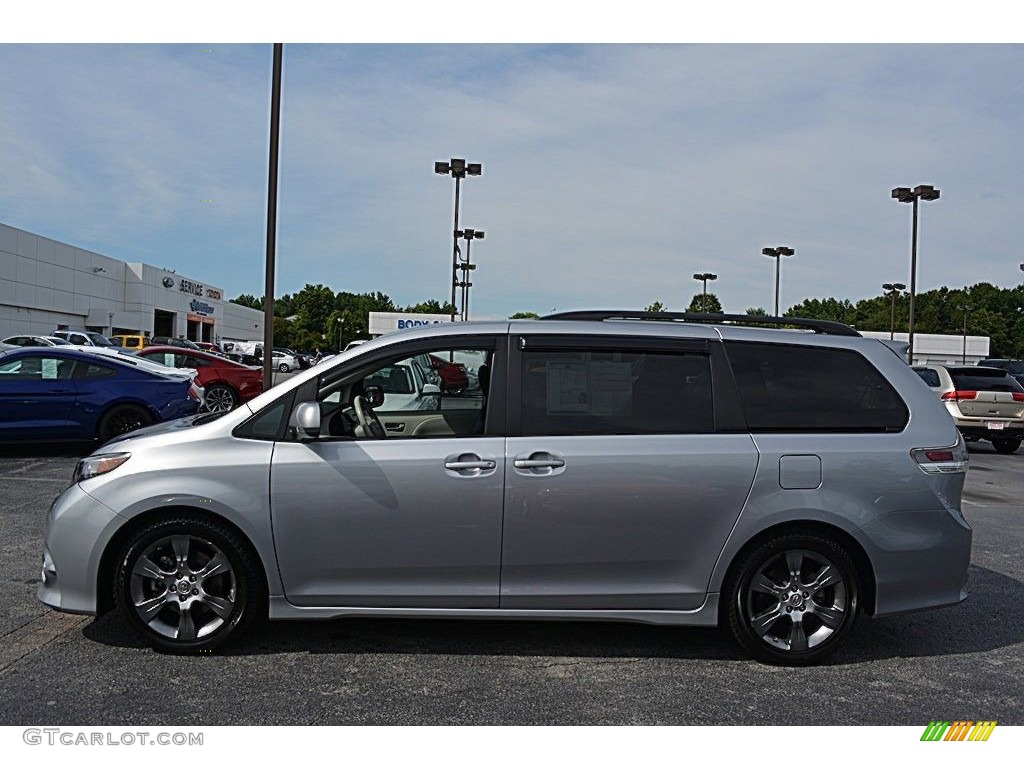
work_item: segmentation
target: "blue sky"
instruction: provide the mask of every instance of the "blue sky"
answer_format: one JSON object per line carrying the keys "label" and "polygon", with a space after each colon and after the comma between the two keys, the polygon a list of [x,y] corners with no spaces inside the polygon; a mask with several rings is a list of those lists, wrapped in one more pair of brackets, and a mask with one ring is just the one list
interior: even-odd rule
{"label": "blue sky", "polygon": [[[921,205],[919,288],[987,282],[1009,287],[1022,281],[1021,195],[1014,186],[1024,175],[1024,47],[1012,45],[667,44],[479,45],[289,44],[285,45],[277,282],[279,295],[313,282],[352,292],[385,291],[400,305],[449,295],[453,181],[433,174],[433,162],[459,156],[484,165],[484,175],[464,181],[461,224],[488,232],[473,248],[475,271],[471,315],[500,318],[518,310],[645,306],[656,299],[681,310],[700,287],[692,273],[714,271],[720,279],[712,286],[729,312],[772,304],[774,261],[759,254],[764,246],[791,245],[797,253],[782,266],[782,305],[825,295],[855,300],[880,293],[882,282],[909,282],[910,207],[890,200],[890,188],[930,183],[942,189],[941,200]],[[224,288],[228,295],[262,294],[271,46],[200,42],[180,45],[0,44],[0,221],[122,259],[163,266]]]}

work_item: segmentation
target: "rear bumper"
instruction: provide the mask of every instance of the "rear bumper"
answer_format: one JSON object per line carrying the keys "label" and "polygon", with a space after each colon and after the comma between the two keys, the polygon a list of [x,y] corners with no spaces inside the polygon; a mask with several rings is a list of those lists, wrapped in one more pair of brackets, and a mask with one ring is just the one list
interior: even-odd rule
{"label": "rear bumper", "polygon": [[942,509],[936,510],[891,513],[877,519],[859,531],[858,535],[873,565],[876,579],[875,616],[882,616],[953,605],[966,599],[972,540],[972,529],[958,513]]}
{"label": "rear bumper", "polygon": [[957,425],[963,435],[965,440],[980,440],[1019,439],[1024,438],[1024,427],[1017,426],[1000,429],[990,429],[982,425],[973,424],[969,425],[961,424]]}

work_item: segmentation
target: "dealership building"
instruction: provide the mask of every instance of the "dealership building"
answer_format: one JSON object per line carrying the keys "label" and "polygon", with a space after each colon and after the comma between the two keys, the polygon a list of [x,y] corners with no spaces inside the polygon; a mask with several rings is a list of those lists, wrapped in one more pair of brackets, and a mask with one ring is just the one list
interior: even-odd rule
{"label": "dealership building", "polygon": [[263,338],[264,318],[262,312],[227,301],[222,288],[171,270],[140,263],[125,262],[0,223],[0,338],[18,334],[46,335],[57,329],[84,329],[108,335],[123,334],[182,337],[195,341],[254,340]]}

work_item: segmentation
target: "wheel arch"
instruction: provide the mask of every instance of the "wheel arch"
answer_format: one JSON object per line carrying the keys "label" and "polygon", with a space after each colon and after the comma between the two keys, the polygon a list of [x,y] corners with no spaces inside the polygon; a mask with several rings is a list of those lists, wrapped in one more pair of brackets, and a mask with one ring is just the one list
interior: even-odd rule
{"label": "wheel arch", "polygon": [[137,407],[145,411],[150,417],[153,423],[160,421],[160,413],[150,404],[145,401],[129,397],[121,397],[113,401],[106,403],[103,408],[99,410],[95,418],[94,435],[95,440],[100,438],[99,430],[104,418],[115,409],[124,406],[130,406]]}
{"label": "wheel arch", "polygon": [[114,606],[114,589],[118,556],[132,536],[143,527],[160,518],[177,515],[187,515],[217,523],[232,531],[244,543],[253,559],[258,563],[266,595],[270,594],[267,566],[251,538],[245,531],[228,518],[215,512],[186,505],[172,505],[174,506],[156,507],[133,516],[120,527],[107,543],[101,556],[97,573],[97,589],[96,593],[97,615],[110,611]]}
{"label": "wheel arch", "polygon": [[[866,614],[873,615],[875,611],[876,587],[876,576],[871,562],[864,548],[856,538],[842,528],[823,521],[806,520],[783,522],[761,530],[736,551],[729,562],[722,581],[723,586],[728,585],[751,551],[768,539],[784,534],[809,534],[833,539],[846,550],[855,565],[861,596],[861,604]],[[728,603],[727,599],[719,602],[719,625],[724,626]]]}

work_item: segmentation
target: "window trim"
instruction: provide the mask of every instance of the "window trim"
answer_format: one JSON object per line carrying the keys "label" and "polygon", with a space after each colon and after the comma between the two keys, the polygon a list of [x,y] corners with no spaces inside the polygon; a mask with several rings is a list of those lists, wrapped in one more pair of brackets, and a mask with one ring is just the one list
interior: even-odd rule
{"label": "window trim", "polygon": [[746,421],[746,413],[743,409],[743,401],[740,395],[738,382],[736,382],[737,400],[747,430],[751,435],[762,434],[896,434],[904,432],[910,424],[911,412],[906,401],[894,385],[870,359],[859,350],[853,348],[793,343],[744,340],[729,340],[724,342],[724,353],[732,371],[732,360],[728,350],[740,346],[781,347],[817,350],[822,353],[828,352],[849,354],[858,357],[878,378],[888,389],[902,407],[904,415],[900,427],[842,427],[832,426],[810,427],[806,426],[782,427],[751,427]]}
{"label": "window trim", "polygon": [[[288,409],[289,418],[297,403],[316,400],[319,392],[326,382],[332,382],[348,376],[362,368],[372,367],[388,361],[394,361],[424,353],[450,349],[469,348],[485,349],[492,352],[490,386],[486,404],[485,427],[484,433],[479,435],[400,436],[394,435],[386,439],[393,441],[413,439],[419,440],[442,439],[465,439],[506,436],[507,409],[505,388],[498,383],[507,380],[507,334],[487,333],[448,335],[412,339],[365,352],[308,380],[293,391],[294,398]],[[293,441],[285,429],[285,435],[280,439]],[[336,437],[331,440],[353,440],[349,437]]]}

